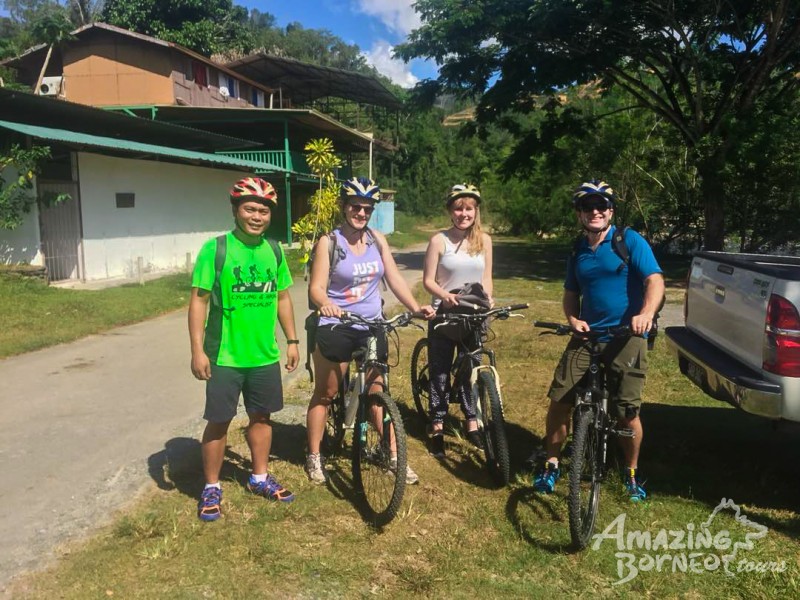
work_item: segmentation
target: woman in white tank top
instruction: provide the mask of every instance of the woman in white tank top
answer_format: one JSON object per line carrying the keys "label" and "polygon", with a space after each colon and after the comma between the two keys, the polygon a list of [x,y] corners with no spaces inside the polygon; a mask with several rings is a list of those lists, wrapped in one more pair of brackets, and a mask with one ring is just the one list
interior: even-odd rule
{"label": "woman in white tank top", "polygon": [[[452,224],[451,228],[433,235],[427,247],[424,265],[423,282],[425,289],[433,296],[433,306],[441,311],[457,306],[457,296],[452,292],[467,283],[481,283],[491,299],[493,292],[492,269],[492,244],[490,236],[480,230],[480,191],[472,185],[460,184],[452,187],[447,198],[447,208]],[[429,322],[428,335],[429,374],[431,383],[430,398],[431,437],[429,443],[429,452],[436,457],[444,457],[443,423],[447,413],[450,388],[450,374],[457,343],[435,331]],[[475,410],[468,385],[455,390],[466,420],[465,431],[467,439],[476,446],[483,447],[478,431]]]}

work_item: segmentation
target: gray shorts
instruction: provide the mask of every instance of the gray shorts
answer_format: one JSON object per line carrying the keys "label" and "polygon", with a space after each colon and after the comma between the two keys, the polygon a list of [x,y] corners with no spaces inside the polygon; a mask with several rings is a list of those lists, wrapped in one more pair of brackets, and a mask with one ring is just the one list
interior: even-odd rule
{"label": "gray shorts", "polygon": [[[606,381],[609,392],[609,398],[614,409],[610,412],[620,418],[633,418],[639,415],[641,404],[641,396],[646,378],[647,366],[647,340],[640,337],[632,337],[625,339],[618,339],[601,345],[603,352],[601,359],[606,369]],[[571,404],[575,402],[575,388],[580,386],[586,376],[589,364],[589,356],[584,342],[573,337],[568,344],[555,371],[548,395],[549,399],[556,402],[566,402]]]}
{"label": "gray shorts", "polygon": [[229,422],[236,416],[240,393],[243,398],[245,408],[248,414],[268,414],[282,410],[283,404],[282,385],[280,362],[258,367],[244,368],[221,366],[211,363],[211,379],[206,382],[206,403],[204,417],[208,422],[219,423]]}

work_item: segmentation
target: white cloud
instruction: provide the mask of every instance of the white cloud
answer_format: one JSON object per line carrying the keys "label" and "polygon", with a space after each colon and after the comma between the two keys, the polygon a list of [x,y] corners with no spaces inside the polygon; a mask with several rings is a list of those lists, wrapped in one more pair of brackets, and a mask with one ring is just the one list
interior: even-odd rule
{"label": "white cloud", "polygon": [[421,22],[412,5],[417,0],[357,0],[357,4],[360,11],[370,16],[377,17],[391,31],[400,34],[404,36],[420,26]]}
{"label": "white cloud", "polygon": [[373,65],[379,72],[390,79],[395,83],[403,87],[408,88],[412,87],[418,82],[418,78],[411,73],[409,66],[402,61],[392,57],[392,46],[386,40],[376,40],[370,50],[364,52],[364,55],[369,64]]}

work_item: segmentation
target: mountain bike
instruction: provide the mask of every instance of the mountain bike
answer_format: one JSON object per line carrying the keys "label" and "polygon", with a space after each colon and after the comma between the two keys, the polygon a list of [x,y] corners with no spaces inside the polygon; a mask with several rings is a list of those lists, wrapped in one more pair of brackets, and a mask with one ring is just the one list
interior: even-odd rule
{"label": "mountain bike", "polygon": [[[484,346],[487,341],[483,326],[491,317],[503,320],[513,316],[513,311],[529,308],[526,303],[494,308],[484,312],[465,313],[446,313],[436,317],[434,328],[455,324],[464,327],[465,337],[458,343],[459,351],[452,367],[453,382],[448,403],[456,403],[457,390],[462,382],[469,383],[477,417],[478,425],[483,441],[487,468],[495,482],[501,486],[507,485],[510,478],[510,458],[504,418],[499,376],[496,369],[496,359],[494,351]],[[428,371],[428,338],[422,338],[416,344],[411,357],[411,381],[412,393],[418,413],[425,423],[429,423],[430,378]]]}
{"label": "mountain bike", "polygon": [[[419,315],[407,312],[388,319],[367,319],[352,313],[344,312],[340,318],[342,324],[366,326],[372,335],[367,339],[367,345],[353,353],[352,359],[328,412],[324,444],[333,453],[342,449],[347,430],[353,428],[352,457],[352,472],[355,489],[365,497],[375,526],[387,525],[397,514],[405,492],[407,459],[405,430],[399,410],[389,391],[389,365],[377,359],[377,336],[390,333],[398,328],[410,325]],[[378,378],[382,379],[380,392],[369,392]]]}
{"label": "mountain bike", "polygon": [[533,326],[553,330],[554,335],[573,335],[583,340],[588,356],[588,369],[585,377],[576,388],[576,398],[572,418],[573,434],[568,483],[568,507],[570,535],[576,549],[584,549],[592,537],[599,508],[601,483],[606,479],[608,472],[607,450],[609,436],[634,437],[634,432],[629,429],[617,428],[616,419],[608,413],[609,394],[604,366],[601,360],[602,351],[601,340],[630,337],[632,333],[629,326],[605,328],[577,333],[569,325],[539,321],[535,321]]}

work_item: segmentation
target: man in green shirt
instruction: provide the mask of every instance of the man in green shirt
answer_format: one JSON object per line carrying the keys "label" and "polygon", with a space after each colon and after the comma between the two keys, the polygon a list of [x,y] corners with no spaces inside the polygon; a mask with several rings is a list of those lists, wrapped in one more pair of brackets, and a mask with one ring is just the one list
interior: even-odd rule
{"label": "man in green shirt", "polygon": [[277,203],[277,195],[272,185],[261,178],[247,177],[235,183],[229,195],[236,227],[227,234],[207,241],[198,254],[193,276],[188,321],[191,346],[191,369],[195,378],[206,381],[206,404],[204,418],[208,421],[201,441],[206,484],[198,505],[198,515],[201,520],[214,521],[220,517],[222,493],[219,478],[225,451],[229,424],[236,414],[240,393],[249,417],[246,437],[251,452],[253,469],[247,487],[252,492],[272,500],[291,502],[295,496],[279,484],[267,471],[272,437],[270,414],[283,408],[279,349],[275,335],[275,326],[278,321],[287,339],[286,371],[294,371],[299,362],[292,301],[288,289],[293,282],[281,248],[263,237]]}

